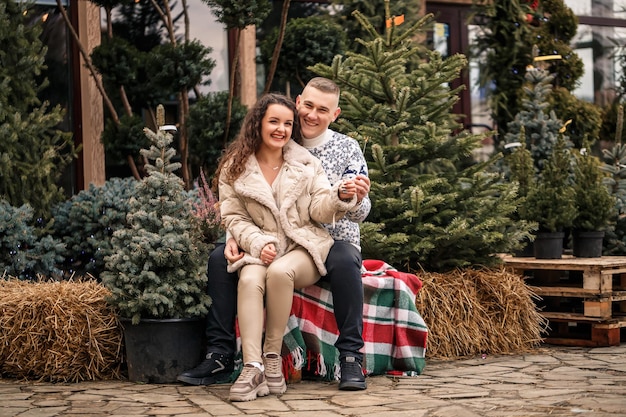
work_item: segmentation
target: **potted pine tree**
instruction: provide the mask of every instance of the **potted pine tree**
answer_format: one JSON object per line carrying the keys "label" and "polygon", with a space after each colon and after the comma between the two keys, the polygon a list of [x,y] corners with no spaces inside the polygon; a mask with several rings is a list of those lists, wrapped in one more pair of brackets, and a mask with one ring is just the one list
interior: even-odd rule
{"label": "potted pine tree", "polygon": [[616,215],[616,202],[605,183],[606,175],[600,168],[600,160],[590,153],[589,145],[586,140],[582,149],[574,153],[576,160],[574,171],[575,204],[577,209],[577,214],[573,221],[572,230],[572,247],[574,256],[581,257],[602,257],[604,231]]}
{"label": "potted pine tree", "polygon": [[571,175],[572,161],[571,152],[566,146],[565,137],[560,133],[543,170],[530,184],[526,198],[520,212],[523,218],[538,222],[538,232],[534,242],[534,252],[536,258],[547,259],[558,259],[562,257],[563,247],[564,229],[571,227],[577,214],[577,209],[575,203],[575,192]]}
{"label": "potted pine tree", "polygon": [[[509,144],[506,149],[511,151],[506,157],[505,162],[510,170],[510,179],[514,181],[517,185],[519,198],[518,203],[520,207],[524,205],[526,198],[535,178],[535,171],[532,156],[525,144],[525,127],[522,125],[519,133],[520,141]],[[524,246],[519,250],[515,252],[515,256],[522,257],[534,257],[534,244],[535,234],[529,232],[528,236],[522,242]],[[523,217],[524,211],[518,208],[514,215],[515,220],[528,220]],[[533,221],[531,230],[534,232],[537,226]]]}
{"label": "potted pine tree", "polygon": [[[520,185],[520,191],[524,192],[521,176],[526,183],[525,197],[519,208],[520,218],[537,223],[538,228],[533,245],[535,257],[548,259],[561,258],[563,249],[563,240],[566,229],[570,228],[576,215],[572,174],[573,161],[570,150],[571,145],[569,138],[565,136],[566,127],[571,121],[564,123],[557,117],[554,111],[547,112],[548,104],[547,98],[552,89],[553,76],[540,67],[528,66],[525,77],[527,83],[524,87],[525,96],[522,102],[522,107],[508,127],[505,137],[508,146],[515,144],[524,145],[516,158],[509,158],[509,163],[517,161],[519,166],[509,166]],[[515,173],[515,169],[524,171]]]}
{"label": "potted pine tree", "polygon": [[202,355],[203,316],[209,311],[210,299],[206,293],[206,264],[207,252],[201,238],[194,235],[198,228],[193,225],[192,205],[181,178],[174,173],[181,164],[170,162],[176,151],[171,147],[173,135],[162,129],[165,120],[163,106],[157,109],[157,131],[143,130],[153,145],[140,151],[148,162],[145,166],[148,175],[141,180],[129,202],[128,226],[114,232],[111,242],[113,253],[105,258],[105,269],[101,276],[103,284],[112,292],[107,301],[118,311],[123,326],[129,377],[131,381],[161,383],[175,382],[178,373],[195,365]]}

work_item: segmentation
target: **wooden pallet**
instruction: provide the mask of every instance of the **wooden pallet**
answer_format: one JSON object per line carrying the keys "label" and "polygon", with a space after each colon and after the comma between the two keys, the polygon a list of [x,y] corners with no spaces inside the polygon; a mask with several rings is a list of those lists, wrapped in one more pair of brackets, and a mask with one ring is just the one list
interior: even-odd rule
{"label": "wooden pallet", "polygon": [[520,258],[509,256],[502,256],[506,267],[523,276],[528,284],[539,297],[536,304],[544,317],[549,320],[550,331],[545,341],[549,343],[576,346],[605,346],[618,345],[625,332],[626,326],[626,257],[577,258],[565,255],[562,259],[548,259]]}
{"label": "wooden pallet", "polygon": [[607,320],[595,320],[582,316],[575,316],[559,313],[542,313],[549,321],[549,334],[544,340],[545,343],[558,345],[591,347],[612,346],[616,346],[620,344],[622,340],[626,340],[626,318],[624,317]]}

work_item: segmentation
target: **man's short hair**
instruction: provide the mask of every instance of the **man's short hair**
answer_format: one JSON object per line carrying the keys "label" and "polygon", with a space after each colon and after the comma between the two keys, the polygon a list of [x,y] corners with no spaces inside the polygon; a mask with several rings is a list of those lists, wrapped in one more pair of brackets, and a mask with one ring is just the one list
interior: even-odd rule
{"label": "man's short hair", "polygon": [[310,86],[316,89],[325,93],[330,93],[335,94],[338,96],[340,92],[340,89],[338,85],[330,79],[322,77],[315,77],[308,82],[307,86]]}

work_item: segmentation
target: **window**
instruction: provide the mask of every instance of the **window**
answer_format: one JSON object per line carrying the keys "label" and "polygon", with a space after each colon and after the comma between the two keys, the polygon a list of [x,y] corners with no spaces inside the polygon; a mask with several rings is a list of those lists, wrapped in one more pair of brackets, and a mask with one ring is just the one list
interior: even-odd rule
{"label": "window", "polygon": [[578,97],[603,106],[612,102],[617,92],[616,87],[623,76],[623,67],[619,57],[624,55],[624,45],[626,45],[626,0],[564,0],[579,18],[579,23],[577,35],[573,40],[573,47],[584,63],[585,72],[581,80],[581,84],[573,93]]}

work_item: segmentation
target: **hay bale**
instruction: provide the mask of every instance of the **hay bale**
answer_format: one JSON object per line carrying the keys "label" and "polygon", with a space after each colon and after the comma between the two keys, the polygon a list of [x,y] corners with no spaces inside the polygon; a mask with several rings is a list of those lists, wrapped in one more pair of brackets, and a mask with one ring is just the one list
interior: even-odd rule
{"label": "hay bale", "polygon": [[85,380],[118,379],[123,351],[122,333],[116,316],[104,299],[109,293],[102,285],[92,281],[76,282],[72,281],[54,282],[50,281],[29,282],[10,279],[0,281],[0,373],[11,377],[44,380],[55,382],[76,382]]}
{"label": "hay bale", "polygon": [[452,271],[444,274],[420,272],[419,276],[423,283],[423,287],[418,294],[416,304],[429,329],[427,356],[431,358],[446,359],[483,354],[509,354],[530,351],[538,347],[542,340],[542,333],[547,329],[547,320],[541,316],[535,305],[534,301],[537,297],[525,283],[522,277],[503,268],[475,270],[469,269]]}

